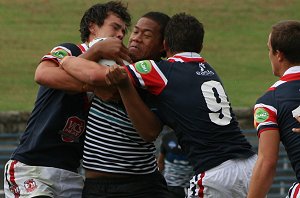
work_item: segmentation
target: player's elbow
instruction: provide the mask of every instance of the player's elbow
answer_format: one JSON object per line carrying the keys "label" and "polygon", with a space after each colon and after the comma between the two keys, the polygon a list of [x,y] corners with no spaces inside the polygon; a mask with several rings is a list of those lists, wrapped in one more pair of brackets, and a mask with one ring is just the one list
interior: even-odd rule
{"label": "player's elbow", "polygon": [[141,135],[141,137],[142,137],[144,141],[148,142],[152,142],[155,141],[158,136],[159,135],[148,134],[146,135]]}
{"label": "player's elbow", "polygon": [[156,128],[152,129],[149,129],[144,131],[144,133],[139,133],[142,138],[147,142],[152,142],[156,140],[159,135],[161,131],[161,128]]}
{"label": "player's elbow", "polygon": [[35,74],[34,78],[35,82],[41,85],[44,85],[46,82],[46,76],[42,69],[37,68],[35,72]]}

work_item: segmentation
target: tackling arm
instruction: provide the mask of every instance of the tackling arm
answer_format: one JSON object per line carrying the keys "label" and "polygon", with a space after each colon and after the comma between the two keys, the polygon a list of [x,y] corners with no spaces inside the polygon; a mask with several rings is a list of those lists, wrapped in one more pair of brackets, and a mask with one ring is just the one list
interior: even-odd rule
{"label": "tackling arm", "polygon": [[107,75],[107,82],[110,84],[116,85],[118,89],[124,105],[129,117],[132,121],[133,125],[139,134],[145,141],[150,142],[154,141],[158,136],[162,129],[162,124],[155,114],[150,110],[140,97],[128,76],[126,69],[123,67],[115,66],[111,66]]}
{"label": "tackling arm", "polygon": [[87,60],[83,58],[70,56],[67,56],[62,59],[61,63],[61,67],[68,73],[77,79],[85,83],[95,86],[107,86],[107,84],[105,81],[105,77],[107,70],[108,72],[109,67],[102,65],[99,64],[93,61]]}
{"label": "tackling arm", "polygon": [[90,86],[85,86],[85,83],[82,82],[76,79],[67,73],[61,68],[60,68],[56,62],[48,60],[45,60],[40,63],[37,68],[35,72],[35,80],[38,84],[49,87],[54,89],[58,89],[63,90],[74,92],[91,91],[93,88]]}

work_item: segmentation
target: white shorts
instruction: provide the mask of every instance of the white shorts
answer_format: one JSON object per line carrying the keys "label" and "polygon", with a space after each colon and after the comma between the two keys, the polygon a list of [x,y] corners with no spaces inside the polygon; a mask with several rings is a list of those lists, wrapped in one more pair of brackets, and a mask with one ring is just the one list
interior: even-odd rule
{"label": "white shorts", "polygon": [[253,168],[257,158],[257,154],[247,159],[235,159],[226,161],[218,166],[213,168],[209,170],[194,176],[190,181],[190,186],[188,190],[188,197],[191,198],[246,198],[247,194],[250,180],[252,173]]}
{"label": "white shorts", "polygon": [[10,160],[5,164],[4,177],[4,189],[5,197],[7,198],[43,196],[47,196],[55,198],[81,198],[83,187],[83,176],[77,173],[61,169],[49,167],[37,166],[29,166],[15,160]]}

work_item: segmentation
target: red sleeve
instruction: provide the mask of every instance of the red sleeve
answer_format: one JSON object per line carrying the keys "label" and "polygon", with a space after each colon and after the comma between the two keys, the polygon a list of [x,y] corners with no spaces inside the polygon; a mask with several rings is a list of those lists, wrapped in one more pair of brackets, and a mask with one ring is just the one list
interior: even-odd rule
{"label": "red sleeve", "polygon": [[144,89],[146,89],[151,93],[155,95],[159,95],[163,90],[166,86],[168,81],[163,73],[159,68],[157,64],[153,61],[145,60],[144,61],[140,61],[136,63],[126,66],[126,68],[128,72],[130,77],[134,83],[135,86]]}

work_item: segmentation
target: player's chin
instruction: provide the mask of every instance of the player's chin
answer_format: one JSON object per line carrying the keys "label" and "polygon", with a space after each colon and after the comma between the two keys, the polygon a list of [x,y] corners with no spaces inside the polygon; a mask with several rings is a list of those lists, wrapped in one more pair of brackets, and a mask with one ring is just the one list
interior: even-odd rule
{"label": "player's chin", "polygon": [[141,54],[140,54],[136,52],[136,53],[129,51],[129,55],[130,57],[133,62],[137,62],[137,61],[141,60],[141,56],[142,58]]}

